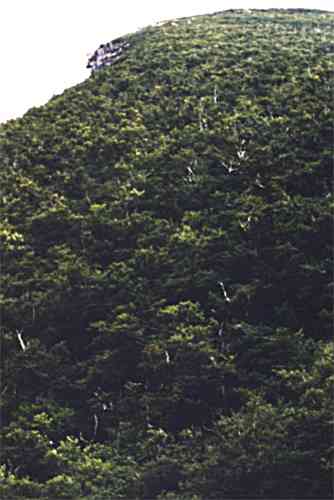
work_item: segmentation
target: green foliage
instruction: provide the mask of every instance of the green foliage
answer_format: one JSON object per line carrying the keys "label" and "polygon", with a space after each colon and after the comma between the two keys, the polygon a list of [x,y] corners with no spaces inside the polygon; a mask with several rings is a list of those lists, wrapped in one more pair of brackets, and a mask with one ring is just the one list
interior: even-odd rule
{"label": "green foliage", "polygon": [[[95,496],[111,498],[122,498],[127,493],[133,494],[135,490],[133,486],[135,477],[140,475],[135,472],[136,464],[130,457],[119,457],[110,446],[94,444],[87,444],[83,447],[77,438],[68,437],[57,446],[51,442],[48,447],[43,448],[43,461],[48,463],[48,473],[50,477],[41,482],[40,462],[36,462],[36,457],[28,457],[34,460],[34,469],[24,470],[32,479],[26,476],[17,467],[15,473],[11,473],[6,466],[2,466],[1,473],[2,485],[0,489],[1,494],[11,496],[13,495],[31,497],[31,496],[51,498],[78,498],[88,496],[93,499]],[[25,436],[22,444],[25,451],[24,444],[30,437]],[[27,463],[26,457],[22,456],[21,461]],[[41,438],[35,433],[31,433],[37,439]],[[23,439],[23,433],[19,438]],[[53,468],[49,467],[52,462]]]}
{"label": "green foliage", "polygon": [[331,498],[333,401],[332,300],[332,251],[333,15],[324,11],[289,10],[229,11],[152,26],[126,37],[130,44],[125,57],[116,64],[96,71],[84,82],[53,98],[48,104],[0,127],[0,159],[2,172],[0,242],[2,255],[1,320],[1,495],[7,498],[146,498],[203,500],[213,498]]}

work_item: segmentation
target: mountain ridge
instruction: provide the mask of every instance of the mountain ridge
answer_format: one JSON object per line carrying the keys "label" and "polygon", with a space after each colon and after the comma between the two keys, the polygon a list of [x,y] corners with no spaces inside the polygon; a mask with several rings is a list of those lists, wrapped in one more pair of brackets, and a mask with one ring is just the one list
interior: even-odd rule
{"label": "mountain ridge", "polygon": [[1,393],[2,441],[1,493],[6,497],[175,498],[331,498],[331,430],[333,369],[332,328],[332,150],[333,114],[332,91],[332,15],[323,12],[233,11],[216,15],[198,16],[144,29],[122,38],[129,44],[121,61],[94,71],[90,78],[20,118],[0,126],[0,153],[3,180],[0,233],[2,249],[1,329],[2,339]]}

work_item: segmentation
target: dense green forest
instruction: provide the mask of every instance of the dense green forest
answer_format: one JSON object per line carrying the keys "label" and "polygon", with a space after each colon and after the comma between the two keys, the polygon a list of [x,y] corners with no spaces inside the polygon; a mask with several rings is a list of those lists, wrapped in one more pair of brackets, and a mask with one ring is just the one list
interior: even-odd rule
{"label": "dense green forest", "polygon": [[333,413],[332,268],[333,204],[332,183],[333,121],[334,13],[298,10],[232,11],[181,19],[149,27],[124,37],[126,49],[117,63],[94,71],[86,81],[69,89],[46,104],[0,126],[1,204],[1,443],[0,494],[3,498],[104,498],[190,500],[249,498],[276,499],[332,499]]}

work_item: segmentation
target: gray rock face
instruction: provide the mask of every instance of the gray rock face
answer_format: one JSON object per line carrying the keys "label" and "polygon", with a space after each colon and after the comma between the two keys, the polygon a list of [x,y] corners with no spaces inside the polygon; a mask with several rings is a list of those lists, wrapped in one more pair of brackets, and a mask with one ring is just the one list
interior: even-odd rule
{"label": "gray rock face", "polygon": [[99,47],[89,59],[87,64],[87,68],[91,68],[93,72],[94,71],[110,65],[114,64],[118,61],[124,57],[124,52],[130,45],[128,42],[121,38],[119,38],[105,44],[101,44]]}

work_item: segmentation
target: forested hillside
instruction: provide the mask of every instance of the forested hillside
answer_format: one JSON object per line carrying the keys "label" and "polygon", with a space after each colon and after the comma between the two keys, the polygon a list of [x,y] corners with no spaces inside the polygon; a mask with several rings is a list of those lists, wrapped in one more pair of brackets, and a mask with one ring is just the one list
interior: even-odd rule
{"label": "forested hillside", "polygon": [[281,499],[332,499],[333,405],[332,281],[333,207],[332,180],[333,130],[333,14],[317,11],[266,11],[232,11],[172,21],[124,36],[122,57],[110,66],[96,68],[86,81],[51,99],[48,104],[0,126],[1,206],[0,232],[2,253],[1,288],[1,444],[0,493],[3,498],[104,498],[190,500],[246,498]]}

